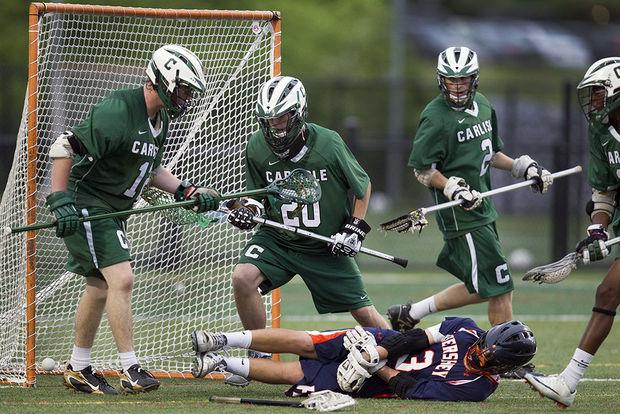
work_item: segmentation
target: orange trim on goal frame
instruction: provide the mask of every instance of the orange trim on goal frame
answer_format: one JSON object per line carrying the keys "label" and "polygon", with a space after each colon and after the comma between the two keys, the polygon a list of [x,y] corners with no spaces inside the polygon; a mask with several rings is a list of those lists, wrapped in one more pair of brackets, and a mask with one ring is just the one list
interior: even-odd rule
{"label": "orange trim on goal frame", "polygon": [[[281,61],[280,49],[281,43],[281,16],[279,11],[206,10],[165,9],[71,4],[49,3],[30,3],[29,12],[28,92],[27,142],[26,224],[36,223],[36,199],[37,130],[38,48],[38,24],[40,16],[46,13],[64,13],[168,18],[191,19],[233,19],[270,21],[274,32],[273,75],[280,75]],[[24,386],[31,387],[35,385],[36,377],[36,233],[30,230],[26,235],[26,378]],[[272,328],[280,328],[280,289],[275,289],[272,293]],[[192,378],[191,374],[177,372],[151,371],[157,378]],[[223,379],[222,375],[214,374],[206,377],[214,379]],[[118,374],[117,371],[104,371],[105,374]],[[274,359],[279,360],[279,355],[274,355]]]}

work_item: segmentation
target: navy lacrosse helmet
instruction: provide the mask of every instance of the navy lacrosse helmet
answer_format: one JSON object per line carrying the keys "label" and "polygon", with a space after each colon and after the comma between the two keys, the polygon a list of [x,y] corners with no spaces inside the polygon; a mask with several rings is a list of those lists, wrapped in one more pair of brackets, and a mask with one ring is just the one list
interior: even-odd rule
{"label": "navy lacrosse helmet", "polygon": [[471,371],[490,374],[501,374],[518,368],[529,362],[535,355],[537,347],[534,335],[528,326],[517,320],[512,320],[494,326],[480,337],[468,350],[465,356],[465,365]]}

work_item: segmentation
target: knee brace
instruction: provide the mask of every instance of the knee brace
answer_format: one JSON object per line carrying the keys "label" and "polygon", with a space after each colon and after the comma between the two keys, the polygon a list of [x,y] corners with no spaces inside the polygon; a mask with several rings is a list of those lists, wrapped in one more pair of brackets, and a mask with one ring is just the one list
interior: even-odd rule
{"label": "knee brace", "polygon": [[603,314],[609,316],[613,317],[612,318],[616,316],[616,311],[614,310],[610,310],[602,308],[597,307],[593,307],[591,312],[595,312]]}

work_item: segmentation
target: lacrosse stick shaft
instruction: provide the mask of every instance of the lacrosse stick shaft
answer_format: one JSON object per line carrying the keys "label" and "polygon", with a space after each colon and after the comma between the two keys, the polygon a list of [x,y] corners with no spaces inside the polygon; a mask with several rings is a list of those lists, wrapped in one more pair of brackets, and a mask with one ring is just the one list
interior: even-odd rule
{"label": "lacrosse stick shaft", "polygon": [[[142,208],[126,210],[108,213],[99,214],[86,217],[80,217],[80,222],[85,222],[118,217],[126,217],[131,215],[140,214],[173,208],[177,208],[191,206],[195,205],[195,200],[182,201],[182,202],[154,205]],[[18,233],[28,231],[54,227],[56,225],[56,221],[52,221],[25,226],[12,228],[10,229],[11,233]]]}
{"label": "lacrosse stick shaft", "polygon": [[[485,198],[491,196],[511,191],[536,184],[534,179],[516,183],[481,193],[481,198]],[[425,215],[428,213],[449,208],[460,205],[464,200],[456,200],[421,209],[422,213]],[[581,166],[575,166],[575,167],[557,172],[550,175],[555,179],[579,173],[583,170]]]}
{"label": "lacrosse stick shaft", "polygon": [[[334,244],[334,240],[332,238],[321,235],[305,230],[296,227],[290,226],[256,216],[252,218],[254,222],[298,234],[314,239],[326,242],[330,244]],[[399,258],[361,246],[360,252],[372,256],[388,261],[392,262],[404,268],[407,267],[408,261],[407,259]]]}
{"label": "lacrosse stick shaft", "polygon": [[276,400],[263,399],[245,398],[231,397],[211,396],[209,399],[210,402],[215,402],[233,404],[251,404],[258,405],[279,406],[296,407],[303,408],[303,405],[299,401]]}

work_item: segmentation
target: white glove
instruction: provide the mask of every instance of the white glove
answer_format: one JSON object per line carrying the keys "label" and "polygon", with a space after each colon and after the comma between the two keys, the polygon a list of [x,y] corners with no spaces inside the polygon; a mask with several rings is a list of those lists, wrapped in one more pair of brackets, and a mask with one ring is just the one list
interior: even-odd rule
{"label": "white glove", "polygon": [[337,381],[340,388],[346,392],[353,392],[359,390],[363,385],[366,379],[372,376],[367,370],[360,365],[350,353],[345,360],[338,366],[337,373]]}
{"label": "white glove", "polygon": [[588,226],[587,231],[588,237],[577,244],[576,251],[581,254],[583,264],[587,265],[591,262],[601,260],[609,255],[609,249],[605,243],[608,239],[609,235],[602,225],[598,224]]}
{"label": "white glove", "polygon": [[481,205],[482,200],[481,194],[475,190],[470,190],[469,185],[460,177],[453,176],[449,177],[443,192],[446,197],[451,200],[464,200],[460,206],[467,211],[473,210]]}
{"label": "white glove", "polygon": [[525,180],[536,179],[536,184],[532,185],[531,188],[534,192],[546,193],[551,185],[553,184],[553,178],[550,172],[540,166],[537,162],[527,155],[523,155],[515,159],[510,173],[516,178],[524,178]]}
{"label": "white glove", "polygon": [[[348,330],[343,339],[343,344],[345,349],[349,350],[349,355],[370,374],[373,374],[385,365],[386,361],[379,358],[376,341],[373,335],[360,326],[356,326],[354,329]],[[367,354],[367,358],[362,354],[363,352]]]}

